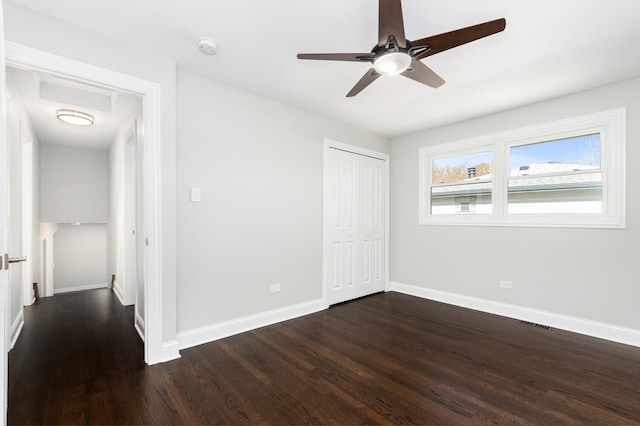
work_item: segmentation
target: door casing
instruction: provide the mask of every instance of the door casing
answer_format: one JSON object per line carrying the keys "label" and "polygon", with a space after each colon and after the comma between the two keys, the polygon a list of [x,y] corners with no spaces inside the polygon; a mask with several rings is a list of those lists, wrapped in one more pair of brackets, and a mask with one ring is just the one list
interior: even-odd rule
{"label": "door casing", "polygon": [[[163,352],[162,331],[162,245],[160,229],[160,141],[161,115],[160,100],[160,87],[157,83],[113,71],[14,43],[8,42],[3,44],[5,49],[5,63],[3,67],[3,76],[7,66],[42,72],[87,84],[95,85],[140,96],[143,104],[143,130],[145,145],[143,164],[144,175],[143,182],[143,203],[145,250],[144,268],[145,272],[144,328],[145,360],[146,364],[153,364],[167,360]],[[6,323],[2,330],[6,333]]]}

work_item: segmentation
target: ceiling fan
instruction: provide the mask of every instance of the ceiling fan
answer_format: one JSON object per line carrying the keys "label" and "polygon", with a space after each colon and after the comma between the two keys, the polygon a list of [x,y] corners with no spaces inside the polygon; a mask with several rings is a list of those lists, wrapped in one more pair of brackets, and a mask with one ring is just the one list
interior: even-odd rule
{"label": "ceiling fan", "polygon": [[401,0],[379,0],[379,36],[378,43],[371,52],[363,53],[306,53],[297,55],[298,59],[368,62],[374,66],[361,78],[346,96],[353,97],[382,75],[394,75],[398,74],[434,88],[440,87],[445,82],[442,78],[420,61],[424,58],[502,31],[506,28],[506,20],[503,18],[420,39],[412,41],[405,39]]}

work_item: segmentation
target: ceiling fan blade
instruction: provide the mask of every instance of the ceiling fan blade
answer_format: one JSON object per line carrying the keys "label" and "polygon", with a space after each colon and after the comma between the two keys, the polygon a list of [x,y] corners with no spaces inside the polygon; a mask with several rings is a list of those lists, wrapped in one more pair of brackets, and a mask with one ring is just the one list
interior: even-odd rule
{"label": "ceiling fan blade", "polygon": [[413,80],[431,87],[436,88],[441,86],[446,82],[432,70],[425,65],[425,64],[414,58],[411,67],[405,71],[400,74],[404,76]]}
{"label": "ceiling fan blade", "polygon": [[347,97],[352,97],[356,95],[382,75],[376,72],[374,68],[370,68],[367,72],[356,84],[346,96]]}
{"label": "ceiling fan blade", "polygon": [[396,40],[398,47],[402,48],[406,48],[406,42],[402,11],[401,0],[379,0],[379,37],[378,46],[383,47],[387,44],[389,36],[394,36]]}
{"label": "ceiling fan blade", "polygon": [[297,57],[298,59],[321,60],[344,61],[365,62],[372,62],[375,57],[370,51],[366,53],[330,53],[308,54],[298,54]]}
{"label": "ceiling fan blade", "polygon": [[506,26],[506,20],[503,18],[463,28],[449,32],[424,38],[419,40],[411,41],[412,47],[429,46],[429,50],[415,57],[418,60],[441,52],[485,37],[503,31]]}

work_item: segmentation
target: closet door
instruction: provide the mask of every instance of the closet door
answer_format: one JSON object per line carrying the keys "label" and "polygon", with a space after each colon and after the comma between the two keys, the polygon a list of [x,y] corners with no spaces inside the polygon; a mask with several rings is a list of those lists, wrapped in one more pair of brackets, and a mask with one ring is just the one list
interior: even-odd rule
{"label": "closet door", "polygon": [[326,192],[325,226],[326,250],[325,257],[327,296],[329,304],[335,304],[384,290],[384,254],[385,218],[384,161],[377,159],[335,149],[329,149],[326,170]]}
{"label": "closet door", "polygon": [[384,260],[385,216],[384,161],[368,157],[360,156],[359,217],[359,253],[360,259],[358,263],[362,273],[362,291],[358,297],[384,290]]}

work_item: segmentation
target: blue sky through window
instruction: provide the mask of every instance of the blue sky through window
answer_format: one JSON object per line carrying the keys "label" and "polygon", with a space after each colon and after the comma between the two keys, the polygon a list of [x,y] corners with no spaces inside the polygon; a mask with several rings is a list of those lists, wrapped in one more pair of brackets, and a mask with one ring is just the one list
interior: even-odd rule
{"label": "blue sky through window", "polygon": [[579,164],[600,167],[600,152],[601,148],[600,139],[600,134],[595,134],[577,137],[518,146],[510,148],[510,166],[512,170],[533,164],[541,164],[555,162],[569,164]]}
{"label": "blue sky through window", "polygon": [[479,164],[484,163],[492,163],[492,154],[489,150],[488,152],[483,152],[463,155],[451,157],[442,158],[433,160],[433,165],[436,167],[443,168],[460,166],[461,165],[465,167],[474,167]]}
{"label": "blue sky through window", "polygon": [[[511,170],[516,170],[523,166],[529,166],[534,164],[558,163],[583,165],[600,167],[601,157],[600,133],[581,136],[522,145],[511,147],[509,153]],[[484,151],[475,153],[434,159],[432,165],[436,168],[444,169],[462,167],[466,168],[473,167],[483,163],[492,163],[492,151]]]}

